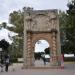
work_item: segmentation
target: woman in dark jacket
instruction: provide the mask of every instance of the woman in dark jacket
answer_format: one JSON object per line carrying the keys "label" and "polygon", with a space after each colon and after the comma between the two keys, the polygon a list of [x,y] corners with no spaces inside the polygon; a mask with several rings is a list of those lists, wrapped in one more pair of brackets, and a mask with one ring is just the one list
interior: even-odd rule
{"label": "woman in dark jacket", "polygon": [[9,62],[9,55],[6,55],[5,58],[5,71],[8,72]]}

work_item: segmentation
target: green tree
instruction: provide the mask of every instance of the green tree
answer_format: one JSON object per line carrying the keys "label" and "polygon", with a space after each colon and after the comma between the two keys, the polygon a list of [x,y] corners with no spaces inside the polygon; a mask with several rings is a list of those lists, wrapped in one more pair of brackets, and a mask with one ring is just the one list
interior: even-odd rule
{"label": "green tree", "polygon": [[23,34],[23,29],[24,23],[23,19],[24,21],[23,17],[24,19],[23,12],[24,11],[19,11],[21,10],[17,11],[12,11],[14,12],[10,13],[9,18],[10,23],[16,26],[16,29],[13,30],[18,33],[19,33],[20,36],[24,35]]}
{"label": "green tree", "polygon": [[11,28],[9,29],[12,30],[16,32],[17,34],[18,32],[18,35],[15,39],[14,37],[14,41],[12,45],[13,46],[12,50],[13,48],[13,54],[14,52],[13,56],[16,57],[22,57],[23,53],[22,55],[23,51],[23,31],[24,25],[24,21],[23,17],[24,19],[23,13],[24,12],[20,10],[18,11],[12,11],[14,12],[10,13],[9,18],[9,22],[17,27],[13,28],[15,29]]}
{"label": "green tree", "polygon": [[69,3],[68,3],[67,7],[68,5],[67,15],[67,19],[66,24],[67,22],[66,27],[66,37],[68,41],[66,42],[68,42],[67,45],[67,49],[71,51],[70,52],[75,54],[75,45],[74,47],[75,43],[75,0],[73,0]]}
{"label": "green tree", "polygon": [[59,13],[59,19],[60,31],[60,35],[61,47],[61,52],[62,54],[67,53],[68,53],[68,51],[65,46],[66,46],[66,26],[67,22],[66,24],[67,19],[67,15],[66,12],[60,10]]}
{"label": "green tree", "polygon": [[45,54],[49,54],[50,56],[50,48],[49,47],[44,50],[45,52]]}

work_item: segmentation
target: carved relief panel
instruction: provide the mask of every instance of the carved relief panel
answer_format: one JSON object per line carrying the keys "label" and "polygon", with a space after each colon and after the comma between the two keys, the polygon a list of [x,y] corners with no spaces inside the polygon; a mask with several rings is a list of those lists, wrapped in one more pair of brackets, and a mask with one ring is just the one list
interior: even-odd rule
{"label": "carved relief panel", "polygon": [[40,13],[36,14],[36,13],[29,16],[30,17],[28,21],[27,22],[27,30],[36,31],[49,31],[53,28],[56,28],[56,21],[57,23],[56,15],[52,13],[48,12],[50,13],[42,14],[44,13],[38,14]]}

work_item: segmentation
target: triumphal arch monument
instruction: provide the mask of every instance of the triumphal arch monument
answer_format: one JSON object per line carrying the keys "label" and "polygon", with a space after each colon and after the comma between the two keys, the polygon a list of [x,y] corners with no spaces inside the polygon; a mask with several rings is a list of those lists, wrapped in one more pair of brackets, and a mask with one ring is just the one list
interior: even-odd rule
{"label": "triumphal arch monument", "polygon": [[61,65],[61,61],[60,57],[61,55],[60,40],[59,24],[59,22],[58,11],[56,9],[48,10],[34,10],[31,8],[24,8],[24,49],[23,53],[24,59],[24,68],[35,68],[34,61],[34,48],[35,44],[37,41],[42,39],[47,40],[51,48],[50,49],[50,54],[51,56],[50,61],[50,65],[47,67],[60,67]]}

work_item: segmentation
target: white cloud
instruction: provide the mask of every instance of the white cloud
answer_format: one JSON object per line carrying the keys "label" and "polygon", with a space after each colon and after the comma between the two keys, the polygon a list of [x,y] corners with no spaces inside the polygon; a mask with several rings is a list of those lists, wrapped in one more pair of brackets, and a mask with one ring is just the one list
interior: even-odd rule
{"label": "white cloud", "polygon": [[36,41],[35,48],[35,52],[44,52],[45,49],[49,47],[49,43],[45,40],[38,40],[40,41],[39,45]]}
{"label": "white cloud", "polygon": [[21,9],[25,6],[30,6],[34,8],[35,9],[59,9],[64,10],[68,7],[66,7],[67,3],[68,0],[0,0],[0,22],[4,22],[2,21],[8,22],[9,13],[13,11],[13,10],[17,10]]}
{"label": "white cloud", "polygon": [[[0,23],[3,22],[8,22],[9,18],[10,11],[11,13],[12,11],[21,9],[25,6],[30,6],[34,8],[35,9],[57,9],[66,10],[67,8],[66,4],[67,5],[68,0],[0,0]],[[43,50],[44,52],[44,47],[45,47],[49,46],[44,43],[43,45],[39,45],[41,46],[36,48],[39,52],[39,48],[41,52]],[[8,40],[6,41],[10,41],[9,40],[8,37],[5,37],[3,35],[5,35],[7,36],[7,33],[4,33],[2,32],[4,34],[2,35],[1,32],[0,30],[0,37],[1,35],[0,39],[5,38],[7,38]],[[43,47],[42,48],[42,46],[43,46]]]}

